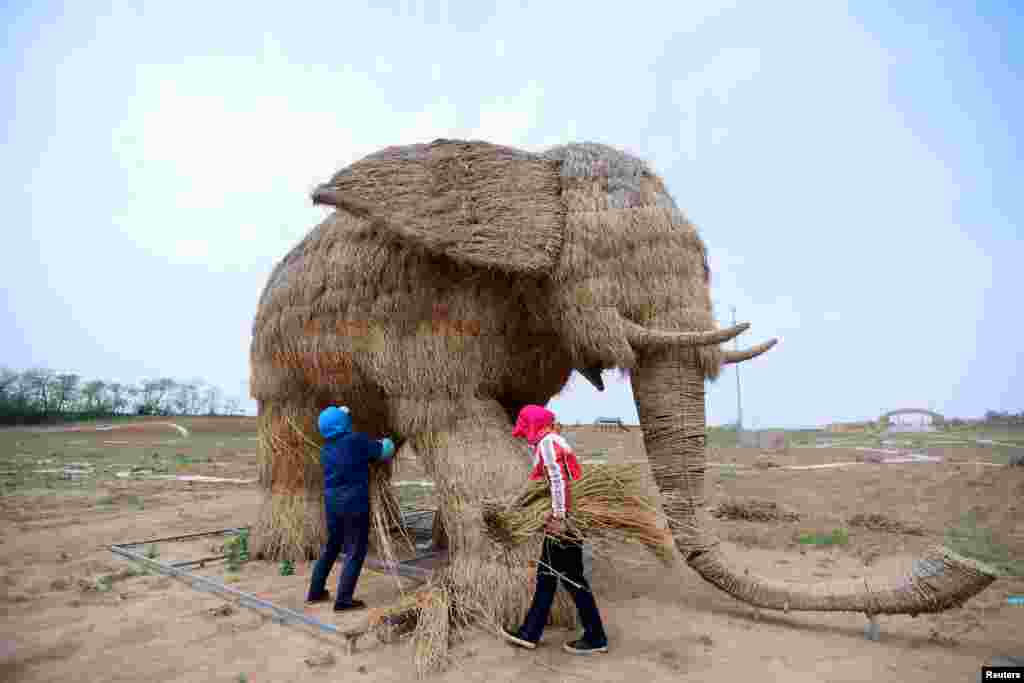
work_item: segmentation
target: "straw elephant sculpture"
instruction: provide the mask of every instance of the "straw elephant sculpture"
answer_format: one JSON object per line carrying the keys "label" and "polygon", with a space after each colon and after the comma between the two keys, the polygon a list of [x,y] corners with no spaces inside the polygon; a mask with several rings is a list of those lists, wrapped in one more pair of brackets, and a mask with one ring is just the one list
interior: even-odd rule
{"label": "straw elephant sculpture", "polygon": [[[354,163],[314,190],[313,202],[335,209],[274,268],[260,299],[253,329],[251,390],[267,432],[281,437],[261,443],[262,481],[267,493],[262,533],[267,554],[314,553],[323,536],[318,464],[286,448],[284,419],[310,426],[318,410],[327,404],[352,405],[357,429],[412,442],[438,489],[441,519],[449,541],[451,578],[467,591],[500,585],[500,554],[486,536],[478,511],[480,500],[519,489],[529,468],[523,446],[510,436],[515,415],[525,403],[545,404],[577,370],[601,390],[601,369],[629,369],[650,466],[680,557],[709,582],[747,604],[768,609],[914,614],[940,611],[963,603],[995,580],[990,569],[937,546],[902,579],[803,584],[774,581],[733,568],[716,539],[699,521],[705,464],[705,381],[716,379],[723,365],[752,359],[774,346],[774,339],[743,352],[719,348],[748,328],[746,323],[719,330],[712,313],[709,269],[704,242],[677,206],[662,181],[643,161],[606,145],[569,144],[538,154],[477,141],[437,140],[429,144],[389,147]],[[494,603],[510,600],[495,589]]]}

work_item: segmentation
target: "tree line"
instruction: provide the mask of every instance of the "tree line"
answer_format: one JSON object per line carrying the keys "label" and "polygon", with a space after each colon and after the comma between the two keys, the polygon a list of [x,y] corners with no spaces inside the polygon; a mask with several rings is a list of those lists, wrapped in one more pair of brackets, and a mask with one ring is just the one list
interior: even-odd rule
{"label": "tree line", "polygon": [[239,398],[225,396],[221,389],[200,379],[181,381],[170,378],[151,379],[132,384],[85,378],[77,374],[57,372],[47,368],[34,368],[20,371],[0,367],[0,424],[34,424],[130,415],[241,415]]}
{"label": "tree line", "polygon": [[[1008,411],[997,411],[989,410],[984,414],[984,418],[973,422],[982,424],[997,425],[1024,425],[1024,410],[1016,414]],[[954,419],[952,422],[956,422],[961,420]],[[971,421],[961,421],[970,423]]]}

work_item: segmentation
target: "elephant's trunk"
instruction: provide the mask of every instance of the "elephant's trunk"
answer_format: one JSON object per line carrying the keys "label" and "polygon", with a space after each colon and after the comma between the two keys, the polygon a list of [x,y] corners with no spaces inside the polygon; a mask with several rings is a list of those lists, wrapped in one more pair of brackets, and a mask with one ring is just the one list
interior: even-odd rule
{"label": "elephant's trunk", "polygon": [[991,584],[997,576],[994,571],[940,546],[930,550],[924,560],[915,562],[913,571],[902,579],[876,580],[869,579],[803,584],[770,580],[729,566],[714,535],[701,527],[696,512],[702,507],[705,464],[705,375],[691,350],[680,346],[642,351],[632,375],[632,383],[650,465],[678,549],[687,563],[709,582],[742,601],[761,608],[786,610],[863,612],[867,614],[911,614],[937,612],[959,605]]}

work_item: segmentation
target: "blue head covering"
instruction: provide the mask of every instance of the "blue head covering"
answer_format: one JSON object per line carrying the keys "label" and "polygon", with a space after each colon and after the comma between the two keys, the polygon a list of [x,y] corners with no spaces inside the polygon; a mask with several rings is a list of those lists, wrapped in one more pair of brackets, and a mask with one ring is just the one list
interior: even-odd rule
{"label": "blue head covering", "polygon": [[323,438],[328,439],[350,431],[352,422],[348,407],[341,407],[331,406],[321,412],[318,422],[318,427]]}

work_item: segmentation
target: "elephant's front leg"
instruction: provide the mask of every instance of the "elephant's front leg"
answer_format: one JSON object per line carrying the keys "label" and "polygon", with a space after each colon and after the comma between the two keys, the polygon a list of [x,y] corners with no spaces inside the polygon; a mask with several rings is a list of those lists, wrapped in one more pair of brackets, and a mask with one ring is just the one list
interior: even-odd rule
{"label": "elephant's front leg", "polygon": [[253,529],[251,545],[254,557],[270,560],[289,559],[295,561],[314,559],[327,538],[324,514],[322,471],[316,447],[308,441],[316,432],[317,405],[314,400],[283,401],[275,402],[263,400],[259,405],[259,479],[264,495],[259,519]]}
{"label": "elephant's front leg", "polygon": [[[466,404],[450,426],[418,434],[414,439],[414,446],[436,488],[442,525],[448,542],[449,564],[438,584],[449,592],[455,614],[492,626],[513,624],[521,620],[531,600],[535,581],[534,568],[541,549],[539,538],[511,551],[492,541],[485,532],[481,503],[487,498],[504,498],[517,492],[526,484],[531,466],[528,446],[511,436],[512,426],[505,410],[494,400],[475,400]],[[553,613],[552,623],[572,625],[576,616],[569,600],[559,600]]]}

